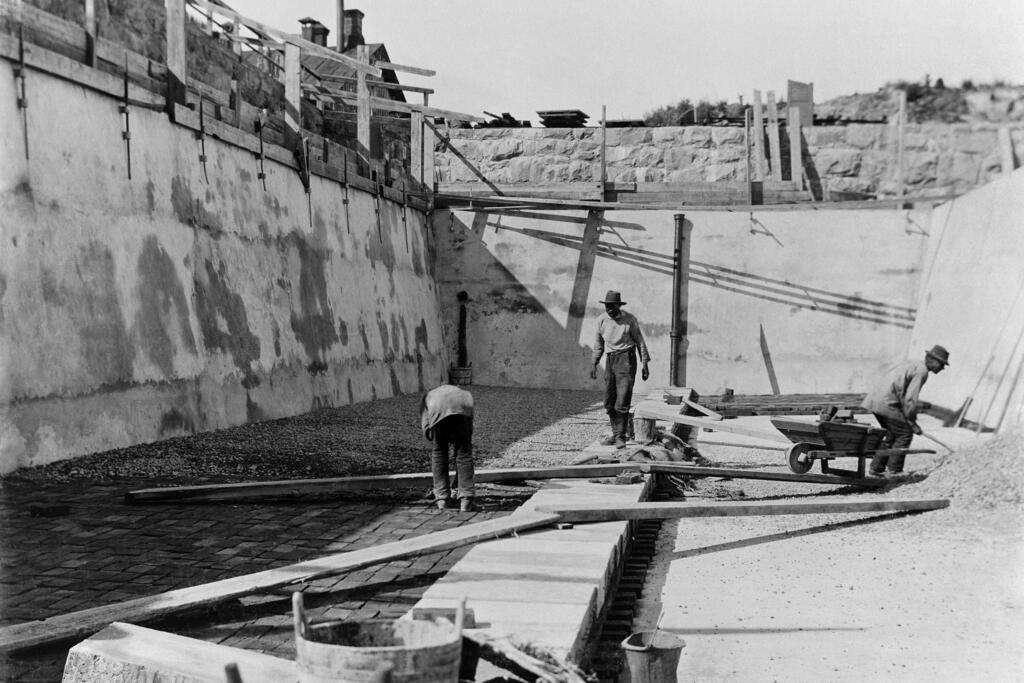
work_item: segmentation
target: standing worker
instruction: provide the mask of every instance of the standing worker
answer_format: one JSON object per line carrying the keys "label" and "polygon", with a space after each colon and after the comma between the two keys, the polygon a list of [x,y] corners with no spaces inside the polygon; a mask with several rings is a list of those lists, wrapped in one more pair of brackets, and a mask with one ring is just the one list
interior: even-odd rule
{"label": "standing worker", "polygon": [[456,386],[447,384],[435,388],[425,394],[421,402],[421,425],[425,437],[434,442],[431,459],[435,503],[440,510],[450,506],[451,486],[449,476],[449,445],[453,450],[457,479],[456,496],[459,500],[460,511],[467,512],[473,511],[474,485],[474,472],[472,446],[474,403],[471,393]]}
{"label": "standing worker", "polygon": [[[942,346],[936,345],[925,353],[924,361],[905,361],[891,368],[874,388],[865,397],[862,407],[872,412],[881,427],[890,433],[886,438],[889,448],[898,449],[908,448],[915,434],[921,434],[922,430],[916,422],[919,404],[919,394],[928,377],[929,371],[938,375],[948,364],[948,351]],[[905,454],[888,456],[874,456],[870,466],[870,474],[874,476],[899,476],[903,471]]]}
{"label": "standing worker", "polygon": [[590,377],[596,380],[598,364],[603,353],[607,354],[605,372],[606,384],[604,406],[610,421],[612,432],[610,436],[602,441],[603,445],[623,446],[626,442],[626,431],[637,367],[637,352],[642,363],[641,379],[645,381],[649,378],[649,353],[637,318],[621,309],[626,302],[622,301],[620,292],[609,290],[601,303],[605,305],[605,312],[598,320]]}

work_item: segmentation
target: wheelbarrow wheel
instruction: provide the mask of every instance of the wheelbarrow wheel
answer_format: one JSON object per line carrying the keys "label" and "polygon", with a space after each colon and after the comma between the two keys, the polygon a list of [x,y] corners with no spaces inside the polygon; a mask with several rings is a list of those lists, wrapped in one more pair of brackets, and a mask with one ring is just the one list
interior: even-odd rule
{"label": "wheelbarrow wheel", "polygon": [[807,457],[807,453],[814,449],[814,445],[809,443],[794,443],[787,451],[788,462],[790,470],[797,474],[804,474],[811,470],[814,461]]}

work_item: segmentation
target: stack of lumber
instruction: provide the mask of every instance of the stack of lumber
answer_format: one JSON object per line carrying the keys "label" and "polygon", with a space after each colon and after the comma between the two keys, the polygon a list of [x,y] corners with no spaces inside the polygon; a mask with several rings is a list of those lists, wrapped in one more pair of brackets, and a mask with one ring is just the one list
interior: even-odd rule
{"label": "stack of lumber", "polygon": [[545,111],[537,111],[543,126],[551,128],[575,128],[584,127],[589,116],[580,110],[549,110]]}
{"label": "stack of lumber", "polygon": [[744,416],[779,415],[816,415],[824,409],[834,406],[841,410],[851,410],[862,413],[867,411],[860,407],[865,394],[789,394],[787,395],[720,395],[700,397],[697,401],[700,405],[726,418]]}

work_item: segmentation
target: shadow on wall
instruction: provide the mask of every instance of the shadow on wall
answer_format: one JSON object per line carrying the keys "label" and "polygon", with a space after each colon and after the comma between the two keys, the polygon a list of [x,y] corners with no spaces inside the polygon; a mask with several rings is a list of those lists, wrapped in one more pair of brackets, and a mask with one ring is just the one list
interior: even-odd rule
{"label": "shadow on wall", "polygon": [[[580,344],[579,335],[593,271],[583,259],[552,274],[552,278],[575,278],[576,284],[571,295],[567,289],[547,290],[548,283],[538,283],[552,298],[545,304],[489,251],[481,238],[489,214],[476,214],[484,218],[469,226],[450,213],[434,225],[439,238],[438,261],[439,283],[444,314],[444,333],[450,347],[450,357],[473,367],[473,380],[476,384],[526,387],[579,388],[582,379],[588,376],[592,347]],[[468,355],[460,352],[455,342],[464,336],[468,341]],[[552,311],[552,299],[566,317],[559,320]],[[566,218],[570,221],[587,223],[587,219]],[[597,231],[597,222],[592,222],[591,232]],[[579,300],[585,305],[569,305]],[[592,388],[599,389],[599,383],[595,381]]]}
{"label": "shadow on wall", "polygon": [[[872,300],[758,275],[700,261],[691,261],[690,283],[703,285],[792,307],[907,329],[913,328],[915,309]],[[671,277],[673,273],[673,255],[640,249],[604,240],[597,245],[597,253],[599,257],[617,261]],[[583,249],[583,239],[559,233],[530,229],[506,227],[505,229],[561,246],[579,250]]]}

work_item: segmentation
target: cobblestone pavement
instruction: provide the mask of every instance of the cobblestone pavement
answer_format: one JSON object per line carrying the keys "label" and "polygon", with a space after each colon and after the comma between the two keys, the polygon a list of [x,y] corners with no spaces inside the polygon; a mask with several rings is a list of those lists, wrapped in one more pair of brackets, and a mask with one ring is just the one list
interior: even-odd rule
{"label": "cobblestone pavement", "polygon": [[[0,480],[0,627],[50,617],[412,537],[509,514],[535,490],[529,487],[478,485],[478,513],[436,510],[426,489],[383,490],[288,502],[241,504],[127,505],[122,501],[126,491],[165,485],[423,471],[429,468],[429,446],[418,429],[418,395],[406,395],[288,418],[156,442],[22,470]],[[606,428],[598,393],[473,387],[479,414],[473,439],[478,468],[566,464]],[[469,550],[464,548],[366,568],[318,580],[304,587],[307,608],[313,618],[356,620],[404,615],[428,586]],[[145,623],[151,627],[209,641],[294,659],[290,593],[283,590],[229,601],[197,612]],[[60,681],[70,642],[0,657],[0,681],[32,683]]]}
{"label": "cobblestone pavement", "polygon": [[[110,485],[51,488],[25,484],[5,484],[0,494],[5,530],[0,541],[0,604],[4,604],[0,624],[8,625],[52,616],[416,536],[508,514],[526,494],[491,496],[482,490],[482,512],[439,511],[419,491],[404,500],[342,502],[336,501],[275,504],[130,506],[122,502],[124,491],[149,485],[142,481],[138,486]],[[420,594],[469,548],[375,566],[315,581],[305,588],[312,618],[353,619],[401,616],[416,602]],[[146,625],[205,640],[293,659],[290,593],[282,591],[234,600],[203,612],[150,623]],[[0,660],[3,680],[29,683],[59,681],[70,643],[18,653]]]}

